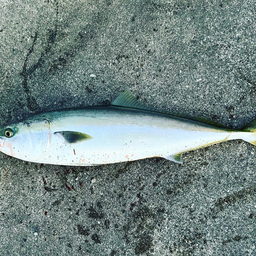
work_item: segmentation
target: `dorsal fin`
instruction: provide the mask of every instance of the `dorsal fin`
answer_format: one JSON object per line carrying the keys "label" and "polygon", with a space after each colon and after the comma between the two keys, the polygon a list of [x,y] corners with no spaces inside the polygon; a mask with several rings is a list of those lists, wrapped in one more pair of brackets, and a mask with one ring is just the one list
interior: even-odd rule
{"label": "dorsal fin", "polygon": [[160,112],[152,108],[145,106],[137,100],[131,92],[127,90],[126,90],[118,96],[111,104],[111,105],[116,106],[132,108],[144,110]]}
{"label": "dorsal fin", "polygon": [[231,129],[219,123],[215,122],[211,120],[208,120],[204,118],[197,117],[193,117],[176,113],[171,113],[167,111],[159,110],[146,106],[139,102],[129,90],[126,90],[118,96],[111,104],[111,105],[116,106],[144,110],[169,115],[175,118],[186,119],[193,121],[199,122],[204,124],[213,125],[217,127],[226,129],[230,130]]}
{"label": "dorsal fin", "polygon": [[232,130],[233,129],[229,128],[226,126],[217,122],[200,117],[193,117],[185,115],[179,114],[178,114],[174,113],[176,114],[171,114],[171,115],[182,118],[187,119],[198,122],[205,124],[211,125],[214,126],[228,130]]}

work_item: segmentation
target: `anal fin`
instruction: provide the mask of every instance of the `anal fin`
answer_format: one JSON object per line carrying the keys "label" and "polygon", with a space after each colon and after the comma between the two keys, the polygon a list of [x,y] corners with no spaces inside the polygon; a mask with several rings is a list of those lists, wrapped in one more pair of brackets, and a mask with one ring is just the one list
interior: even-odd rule
{"label": "anal fin", "polygon": [[171,155],[164,157],[165,159],[181,164],[183,164],[182,155],[182,153],[177,153],[179,154]]}

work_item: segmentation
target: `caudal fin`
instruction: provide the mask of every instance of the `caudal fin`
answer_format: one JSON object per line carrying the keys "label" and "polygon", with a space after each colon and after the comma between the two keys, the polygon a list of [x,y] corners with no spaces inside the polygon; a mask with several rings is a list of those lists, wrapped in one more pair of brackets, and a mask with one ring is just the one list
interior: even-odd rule
{"label": "caudal fin", "polygon": [[254,120],[242,128],[241,131],[242,132],[241,135],[242,135],[241,138],[242,139],[254,145],[256,145],[256,119]]}

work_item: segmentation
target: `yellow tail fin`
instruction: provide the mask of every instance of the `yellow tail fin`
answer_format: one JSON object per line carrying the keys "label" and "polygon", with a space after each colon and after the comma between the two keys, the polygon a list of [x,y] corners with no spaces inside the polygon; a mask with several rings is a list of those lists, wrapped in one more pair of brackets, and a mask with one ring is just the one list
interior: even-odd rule
{"label": "yellow tail fin", "polygon": [[241,140],[242,139],[256,146],[256,119],[254,120],[245,126],[241,129],[242,132],[246,132],[247,134],[248,135],[242,136]]}

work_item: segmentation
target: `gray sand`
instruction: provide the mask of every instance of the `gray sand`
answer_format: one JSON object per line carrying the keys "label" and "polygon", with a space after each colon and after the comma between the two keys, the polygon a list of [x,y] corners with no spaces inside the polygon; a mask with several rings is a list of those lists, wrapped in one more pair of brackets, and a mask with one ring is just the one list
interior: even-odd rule
{"label": "gray sand", "polygon": [[[155,108],[216,121],[232,128],[240,128],[256,117],[256,33],[256,5],[254,1],[145,0],[129,1],[88,1],[34,0],[20,1],[2,0],[0,11],[0,121],[2,125],[21,120],[36,113],[60,109],[108,104],[124,90],[128,89],[145,104]],[[256,255],[256,166],[255,147],[242,141],[232,141],[185,153],[183,166],[158,158],[94,167],[67,167],[28,163],[10,157],[0,153],[0,255],[161,255]]]}

